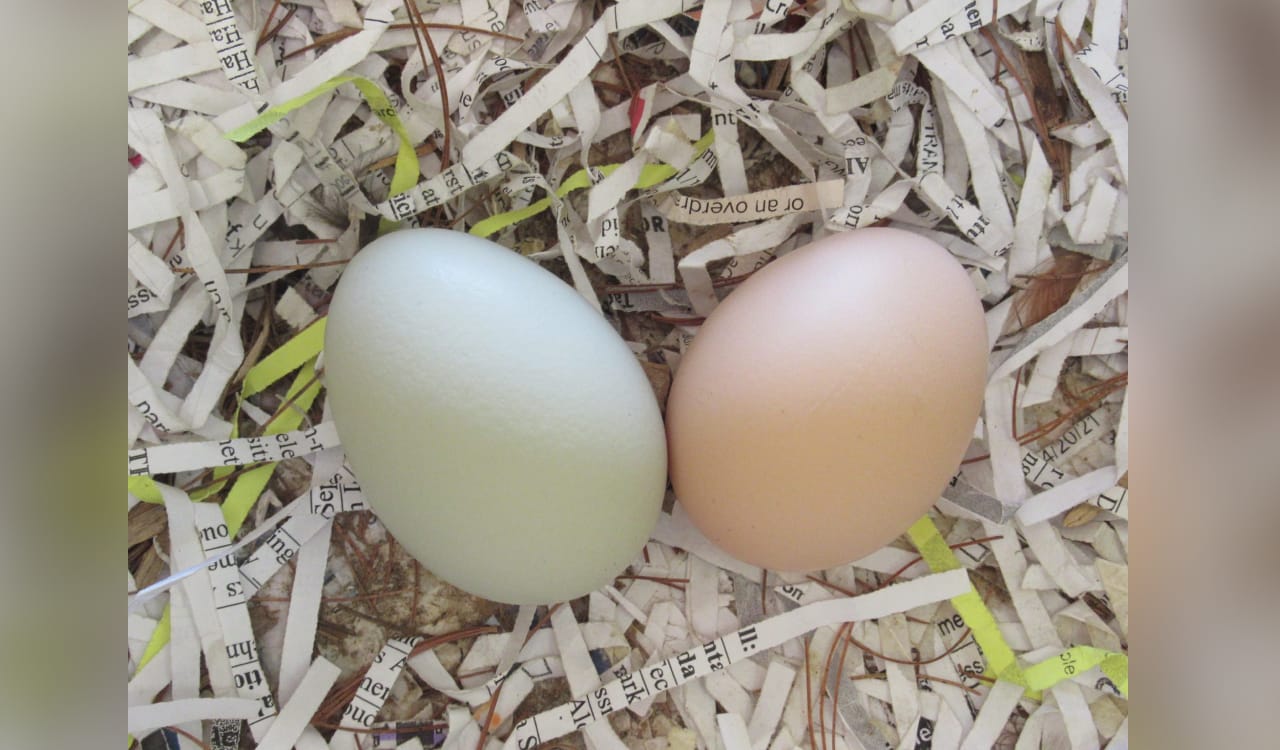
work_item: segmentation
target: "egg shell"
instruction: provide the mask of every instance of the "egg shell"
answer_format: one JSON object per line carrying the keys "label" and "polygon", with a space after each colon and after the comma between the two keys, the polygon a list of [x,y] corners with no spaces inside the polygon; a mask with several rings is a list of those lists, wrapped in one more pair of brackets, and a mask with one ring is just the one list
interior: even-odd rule
{"label": "egg shell", "polygon": [[439,577],[473,594],[505,603],[536,604],[573,599],[607,584],[637,556],[655,524],[666,486],[666,448],[661,415],[649,382],[633,353],[602,316],[561,280],[532,261],[489,241],[440,228],[393,231],[364,247],[346,268],[331,302],[326,334],[323,372],[334,420],[351,465],[371,507],[405,549]]}
{"label": "egg shell", "polygon": [[714,543],[741,560],[777,571],[812,571],[851,562],[887,544],[927,512],[957,468],[971,438],[982,403],[988,351],[983,311],[977,292],[961,265],[934,241],[896,228],[869,228],[826,237],[774,261],[747,279],[711,312],[680,361],[667,404],[669,463],[674,492],[696,526]]}

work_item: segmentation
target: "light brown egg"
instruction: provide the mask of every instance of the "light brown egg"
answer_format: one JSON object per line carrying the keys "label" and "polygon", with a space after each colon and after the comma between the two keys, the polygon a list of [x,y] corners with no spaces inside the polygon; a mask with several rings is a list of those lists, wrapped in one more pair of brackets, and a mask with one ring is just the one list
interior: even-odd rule
{"label": "light brown egg", "polygon": [[707,318],[679,365],[666,411],[670,474],[676,496],[700,531],[724,550],[746,562],[774,570],[811,571],[854,561],[889,543],[929,510],[956,469],[970,440],[982,403],[988,350],[982,305],[969,277],[947,250],[927,238],[899,229],[871,228],[826,237],[776,260],[742,283]]}

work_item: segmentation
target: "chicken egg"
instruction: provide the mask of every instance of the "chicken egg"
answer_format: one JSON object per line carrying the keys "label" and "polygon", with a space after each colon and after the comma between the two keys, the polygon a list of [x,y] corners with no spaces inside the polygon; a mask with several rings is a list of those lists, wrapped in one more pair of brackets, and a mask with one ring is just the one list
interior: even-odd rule
{"label": "chicken egg", "polygon": [[776,571],[814,571],[854,561],[891,542],[931,507],[956,469],[971,439],[983,399],[988,350],[982,303],[964,268],[943,247],[925,237],[895,228],[868,228],[829,236],[782,256],[748,278],[712,311],[681,358],[666,410],[670,474],[675,495],[697,527],[720,548],[746,562]]}
{"label": "chicken egg", "polygon": [[666,486],[666,444],[660,412],[649,382],[631,350],[605,319],[569,286],[531,260],[487,240],[443,229],[408,229],[385,235],[361,250],[343,272],[329,309],[324,352],[324,378],[340,440],[371,508],[401,544],[437,576],[475,595],[510,604],[540,604],[571,599],[606,585],[634,559],[647,540],[659,513]]}

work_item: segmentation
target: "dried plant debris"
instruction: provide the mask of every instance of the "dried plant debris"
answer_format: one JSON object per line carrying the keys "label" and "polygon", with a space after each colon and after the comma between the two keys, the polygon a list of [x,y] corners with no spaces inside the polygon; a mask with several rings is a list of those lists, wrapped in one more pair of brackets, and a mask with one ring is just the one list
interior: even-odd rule
{"label": "dried plant debris", "polygon": [[[138,0],[129,5],[129,676],[129,732],[146,747],[602,749],[1127,747],[1128,530],[1126,5],[1120,0],[818,0],[635,0],[417,3],[400,0]],[[411,559],[369,512],[326,409],[321,351],[327,303],[347,261],[375,235],[404,226],[441,226],[489,237],[553,270],[602,311],[632,345],[661,400],[702,319],[746,277],[778,256],[830,232],[886,223],[936,239],[966,267],[986,306],[991,353],[985,405],[964,464],[931,513],[894,544],[852,564],[806,576],[763,571],[723,555],[696,532],[672,497],[641,557],[608,588],[553,607],[502,607],[451,588]]]}

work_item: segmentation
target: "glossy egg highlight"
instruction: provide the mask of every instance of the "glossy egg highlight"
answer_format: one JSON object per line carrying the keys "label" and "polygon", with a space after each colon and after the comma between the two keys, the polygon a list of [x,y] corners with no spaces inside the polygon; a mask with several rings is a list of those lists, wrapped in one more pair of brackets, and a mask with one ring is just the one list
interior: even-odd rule
{"label": "glossy egg highlight", "polygon": [[508,604],[543,604],[575,598],[606,585],[634,559],[648,538],[660,510],[666,484],[666,449],[661,415],[648,380],[631,350],[601,315],[564,282],[534,262],[490,241],[442,229],[407,229],[383,236],[362,249],[347,267],[334,294],[325,331],[324,378],[342,445],[370,506],[403,547],[439,577],[471,593]]}
{"label": "glossy egg highlight", "polygon": [[982,304],[970,278],[948,251],[928,238],[894,228],[868,228],[826,237],[777,259],[751,276],[721,302],[702,325],[679,364],[666,409],[670,472],[674,492],[696,526],[714,543],[745,562],[781,571],[814,571],[854,561],[891,542],[928,511],[958,467],[971,438],[982,403],[988,352]]}

